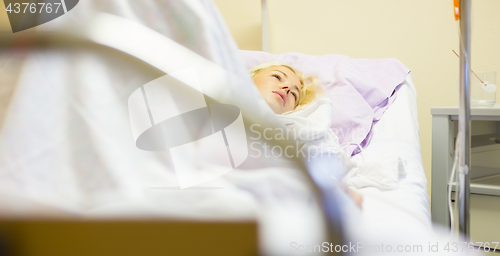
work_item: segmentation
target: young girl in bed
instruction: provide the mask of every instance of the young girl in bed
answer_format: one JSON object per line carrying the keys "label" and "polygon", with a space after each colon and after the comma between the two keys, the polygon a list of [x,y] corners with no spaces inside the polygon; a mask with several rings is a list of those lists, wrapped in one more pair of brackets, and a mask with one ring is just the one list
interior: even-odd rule
{"label": "young girl in bed", "polygon": [[[351,168],[350,159],[344,152],[340,146],[337,137],[330,128],[333,108],[328,98],[321,98],[322,90],[316,77],[310,76],[305,77],[302,73],[285,64],[271,62],[261,64],[254,67],[249,71],[260,94],[282,122],[303,144],[307,144],[308,152],[307,160],[311,175],[321,188],[333,185]],[[341,184],[342,188],[350,195],[357,205],[361,207],[362,196]]]}

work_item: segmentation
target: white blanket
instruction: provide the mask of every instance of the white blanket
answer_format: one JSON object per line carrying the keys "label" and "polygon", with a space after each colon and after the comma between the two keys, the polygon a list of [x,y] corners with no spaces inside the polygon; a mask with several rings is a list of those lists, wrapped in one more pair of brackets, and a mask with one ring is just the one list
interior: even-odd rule
{"label": "white blanket", "polygon": [[[332,182],[336,180],[343,180],[348,185],[354,188],[373,187],[383,190],[392,190],[397,189],[399,178],[406,176],[406,161],[400,157],[387,155],[387,151],[379,151],[378,155],[371,155],[366,157],[361,153],[361,161],[357,161],[355,165],[344,151],[342,146],[347,145],[340,145],[337,136],[330,127],[333,108],[329,98],[322,98],[312,103],[302,110],[285,115],[278,115],[279,119],[292,135],[290,137],[299,141],[301,145],[306,146],[308,154],[305,161],[309,164],[309,171],[315,175],[319,175],[323,178],[316,178],[315,180],[324,182],[324,178],[328,176],[333,178]],[[324,165],[330,165],[325,169]],[[338,163],[337,159],[343,163]]]}
{"label": "white blanket", "polygon": [[349,158],[343,151],[339,143],[338,137],[331,129],[331,116],[334,109],[329,98],[322,98],[315,101],[302,110],[283,115],[279,115],[278,117],[282,123],[288,129],[289,133],[294,134],[291,137],[297,140],[302,144],[307,144],[309,155],[307,156],[308,160],[312,157],[325,154],[335,154],[342,158],[347,162]]}

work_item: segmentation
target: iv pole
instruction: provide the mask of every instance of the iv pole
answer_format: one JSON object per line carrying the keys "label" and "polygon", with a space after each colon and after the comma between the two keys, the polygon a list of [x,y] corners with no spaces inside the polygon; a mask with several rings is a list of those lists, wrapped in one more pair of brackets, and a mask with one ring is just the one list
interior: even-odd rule
{"label": "iv pole", "polygon": [[459,151],[459,164],[458,181],[459,191],[458,196],[459,218],[459,230],[463,235],[463,239],[468,243],[470,239],[470,216],[469,212],[470,202],[470,178],[469,174],[470,158],[470,71],[470,14],[471,0],[459,0],[460,30],[460,80],[459,103]]}
{"label": "iv pole", "polygon": [[262,51],[267,52],[269,52],[269,14],[267,0],[261,0],[261,5],[262,25]]}

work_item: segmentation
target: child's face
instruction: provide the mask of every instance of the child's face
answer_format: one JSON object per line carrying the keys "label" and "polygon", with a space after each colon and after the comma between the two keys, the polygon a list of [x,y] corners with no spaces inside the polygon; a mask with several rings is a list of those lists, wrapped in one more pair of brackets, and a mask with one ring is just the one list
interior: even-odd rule
{"label": "child's face", "polygon": [[301,85],[299,78],[295,74],[295,73],[288,68],[283,66],[274,66],[261,70],[254,75],[253,80],[261,95],[276,114],[280,114],[294,110],[299,100]]}

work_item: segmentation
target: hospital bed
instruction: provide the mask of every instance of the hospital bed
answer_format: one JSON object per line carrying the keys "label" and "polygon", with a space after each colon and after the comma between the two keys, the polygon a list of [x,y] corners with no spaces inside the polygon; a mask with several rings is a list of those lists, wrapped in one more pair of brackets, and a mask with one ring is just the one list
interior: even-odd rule
{"label": "hospital bed", "polygon": [[[20,251],[28,255],[43,247],[36,238],[44,224],[53,229],[53,235],[65,232],[80,232],[83,224],[91,223],[87,236],[73,237],[104,248],[117,248],[91,240],[95,233],[112,229],[108,236],[120,235],[119,228],[113,229],[110,224],[117,223],[129,233],[144,228],[141,234],[149,233],[145,226],[155,226],[150,246],[161,247],[162,229],[176,230],[165,236],[172,237],[180,230],[193,229],[203,232],[223,231],[219,237],[235,238],[230,243],[239,245],[221,253],[248,255],[255,254],[257,242],[260,253],[269,255],[310,254],[306,249],[312,249],[326,241],[341,248],[350,243],[363,244],[362,254],[370,255],[384,252],[389,244],[397,252],[412,253],[415,246],[425,252],[431,243],[446,242],[447,236],[433,230],[430,218],[425,176],[420,155],[415,86],[409,74],[398,88],[395,100],[372,129],[373,137],[368,147],[352,158],[355,163],[368,163],[383,159],[400,159],[406,171],[392,180],[390,189],[382,190],[376,187],[363,185],[352,176],[347,176],[345,181],[364,196],[363,209],[359,209],[342,192],[333,197],[326,197],[307,174],[304,163],[299,159],[261,159],[257,166],[245,166],[204,185],[180,191],[173,172],[165,172],[169,167],[162,152],[142,152],[130,146],[130,131],[121,131],[117,128],[128,126],[125,99],[139,86],[164,75],[172,62],[164,61],[160,46],[175,46],[175,40],[166,42],[160,33],[144,33],[139,40],[133,38],[141,31],[151,31],[130,20],[104,14],[93,16],[90,23],[69,30],[63,25],[53,30],[28,33],[10,39],[29,44],[17,44],[14,53],[22,55],[20,77],[14,79],[16,86],[2,130],[1,148],[3,209],[2,231],[16,245],[24,243],[36,249]],[[188,49],[242,77],[246,70],[231,42],[227,43],[225,31],[203,26],[197,24],[206,37],[202,48],[197,44],[187,45]],[[263,128],[277,126],[276,121],[263,104],[252,100],[256,90],[228,87],[227,92],[221,93],[221,88],[215,86],[203,91],[208,101],[239,105],[246,123],[259,122]],[[215,19],[214,24],[221,21],[199,10],[199,6],[186,4],[200,13],[200,21]],[[182,242],[165,242],[170,246],[185,246],[192,233],[180,235]],[[216,239],[215,243],[207,245],[215,255],[224,242]],[[44,69],[48,57],[52,58],[50,64],[61,70]],[[236,97],[238,90],[243,90],[252,97]],[[163,247],[150,253],[173,253]],[[271,142],[284,147],[290,142],[277,140]],[[3,40],[1,47],[12,46],[13,41]],[[66,248],[67,252],[76,252],[70,242]],[[87,77],[93,74],[99,78],[99,83]],[[194,237],[199,242],[212,235]],[[65,107],[68,112],[56,112],[59,106]],[[205,68],[213,68],[210,63],[201,61]],[[126,247],[131,254],[139,247]],[[134,236],[126,236],[132,244]],[[205,250],[190,251],[194,255]],[[47,239],[49,245],[58,241]],[[24,219],[12,218],[24,214]],[[35,219],[44,217],[41,224]],[[339,205],[332,212],[331,205]],[[48,102],[59,102],[55,107]],[[105,170],[104,174],[92,171]],[[40,79],[50,79],[48,84]],[[255,240],[256,229],[259,237]]]}

